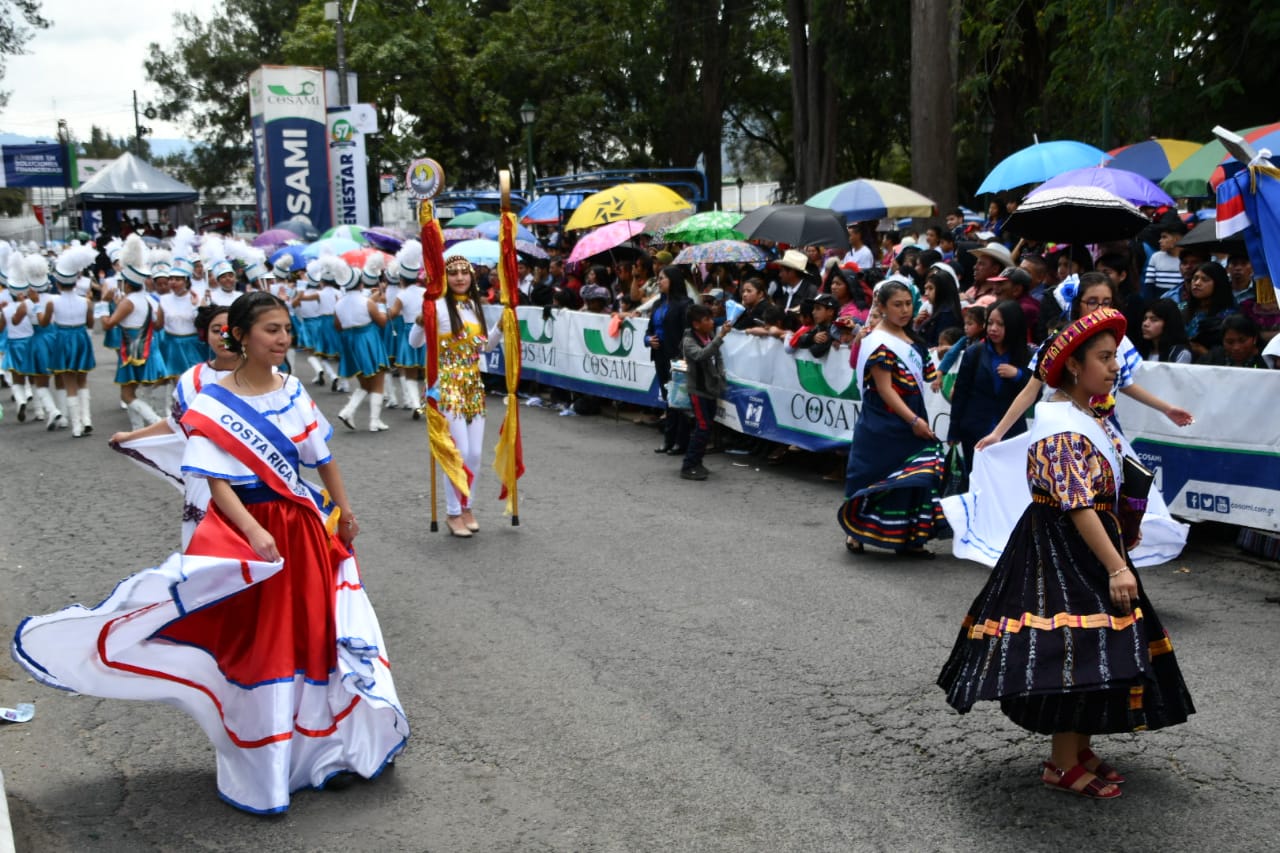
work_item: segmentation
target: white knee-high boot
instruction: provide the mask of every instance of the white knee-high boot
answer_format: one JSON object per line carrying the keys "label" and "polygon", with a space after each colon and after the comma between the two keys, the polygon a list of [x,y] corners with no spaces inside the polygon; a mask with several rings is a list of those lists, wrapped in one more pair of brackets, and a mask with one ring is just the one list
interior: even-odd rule
{"label": "white knee-high boot", "polygon": [[344,425],[353,430],[355,429],[354,420],[354,416],[359,407],[368,394],[364,389],[357,387],[352,393],[347,403],[338,413],[338,417]]}
{"label": "white knee-high boot", "polygon": [[398,379],[389,373],[384,376],[385,402],[386,408],[391,409],[400,408],[400,394],[397,385]]}
{"label": "white knee-high boot", "polygon": [[26,408],[31,398],[28,388],[23,382],[18,382],[11,385],[14,400],[17,411],[16,417],[20,423],[26,421]]}
{"label": "white knee-high boot", "polygon": [[53,397],[58,410],[61,416],[57,424],[58,429],[68,429],[69,423],[68,396],[65,390],[53,387],[52,392]]}
{"label": "white knee-high boot", "polygon": [[80,402],[80,410],[83,432],[85,434],[91,434],[93,429],[91,410],[91,398],[89,389],[87,386],[79,390],[78,395]]}
{"label": "white knee-high boot", "polygon": [[36,392],[36,387],[31,384],[29,379],[23,381],[26,397],[31,409],[30,413],[35,420],[44,420],[46,416],[45,410],[42,399]]}
{"label": "white knee-high boot", "polygon": [[376,392],[369,394],[370,408],[370,431],[375,432],[381,431],[389,429],[388,425],[381,421],[380,414],[384,398],[384,395]]}
{"label": "white knee-high boot", "polygon": [[324,381],[325,367],[319,358],[314,355],[308,355],[306,359],[308,364],[314,371],[313,383],[317,385],[323,385]]}
{"label": "white knee-high boot", "polygon": [[35,387],[33,392],[43,416],[47,430],[55,430],[62,416],[48,387]]}
{"label": "white knee-high boot", "polygon": [[155,423],[160,419],[153,409],[147,402],[140,398],[136,398],[129,406],[130,411],[136,413],[143,427],[149,426]]}
{"label": "white knee-high boot", "polygon": [[81,412],[81,398],[77,395],[66,395],[66,404],[70,422],[71,435],[76,438],[83,436],[83,426]]}
{"label": "white knee-high boot", "polygon": [[417,381],[412,379],[402,377],[402,381],[404,388],[404,393],[408,406],[413,409],[413,419],[418,420],[421,416],[421,409],[422,403]]}

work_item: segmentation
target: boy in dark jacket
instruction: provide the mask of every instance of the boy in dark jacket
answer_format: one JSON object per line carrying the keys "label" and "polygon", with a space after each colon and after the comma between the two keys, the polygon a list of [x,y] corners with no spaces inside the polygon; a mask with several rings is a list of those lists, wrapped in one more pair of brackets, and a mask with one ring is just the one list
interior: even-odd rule
{"label": "boy in dark jacket", "polygon": [[689,328],[684,334],[682,342],[682,353],[687,365],[687,379],[692,411],[693,426],[682,466],[681,477],[690,480],[705,480],[709,472],[701,465],[709,438],[717,400],[725,388],[726,381],[722,355],[720,351],[724,338],[732,328],[728,323],[722,326],[720,333],[715,334],[713,313],[707,306],[695,304],[687,308]]}

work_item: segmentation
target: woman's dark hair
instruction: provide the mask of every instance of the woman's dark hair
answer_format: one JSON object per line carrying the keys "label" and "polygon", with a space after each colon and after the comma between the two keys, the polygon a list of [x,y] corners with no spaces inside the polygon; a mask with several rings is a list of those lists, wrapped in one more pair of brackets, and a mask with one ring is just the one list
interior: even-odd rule
{"label": "woman's dark hair", "polygon": [[942,330],[939,334],[939,345],[954,345],[965,337],[964,332],[962,327],[953,326]]}
{"label": "woman's dark hair", "polygon": [[[1213,281],[1213,289],[1208,299],[1208,312],[1210,316],[1219,314],[1235,306],[1235,301],[1229,278],[1225,270],[1220,264],[1211,261],[1203,263],[1196,267],[1195,273],[1203,273]],[[1188,298],[1183,314],[1184,321],[1189,321],[1198,311],[1198,303],[1192,298]]]}
{"label": "woman's dark hair", "polygon": [[270,310],[281,309],[287,312],[288,308],[284,302],[273,294],[265,291],[253,291],[239,296],[227,310],[228,317],[227,324],[230,332],[225,337],[227,349],[231,352],[238,354],[243,352],[241,341],[235,337],[234,331],[239,330],[242,337],[249,333],[258,317]]}
{"label": "woman's dark hair", "polygon": [[652,278],[654,274],[654,261],[652,257],[648,255],[640,255],[635,259],[635,264],[641,267],[644,275],[648,278]]}
{"label": "woman's dark hair", "polygon": [[[466,336],[466,327],[457,307],[458,301],[446,284],[445,292],[443,296],[449,317],[451,334],[457,339]],[[466,294],[481,328],[480,337],[486,337],[487,332],[485,324],[481,298],[481,292],[479,283],[473,267],[470,271],[470,286]]]}
{"label": "woman's dark hair", "polygon": [[213,318],[219,314],[228,313],[228,307],[210,304],[198,308],[194,319],[194,323],[198,339],[202,342],[207,342],[208,330],[212,322]]}
{"label": "woman's dark hair", "polygon": [[1069,321],[1073,322],[1083,316],[1084,310],[1082,303],[1085,292],[1099,285],[1104,285],[1109,289],[1113,308],[1119,304],[1119,293],[1117,288],[1110,278],[1104,274],[1096,272],[1087,272],[1080,275],[1076,292],[1071,303]]}
{"label": "woman's dark hair", "polygon": [[[911,290],[905,283],[895,280],[882,283],[875,293],[875,300],[882,310],[888,302],[895,294],[904,293],[915,302]],[[913,323],[909,322],[904,326],[904,330],[914,343],[922,347],[927,345],[923,337],[914,327]]]}
{"label": "woman's dark hair", "polygon": [[[935,249],[926,249],[917,256],[917,265],[923,265],[927,269],[931,268],[934,264],[943,260],[942,254]],[[937,226],[930,226],[935,228]]]}
{"label": "woman's dark hair", "polygon": [[1027,343],[1028,338],[1026,323],[1026,316],[1017,302],[1010,300],[1004,300],[991,305],[988,312],[988,323],[993,313],[999,314],[1005,329],[1004,345],[1009,355],[1010,363],[1017,367],[1026,367],[1031,359]]}
{"label": "woman's dark hair", "polygon": [[667,302],[680,301],[686,301],[688,297],[686,286],[686,279],[684,270],[677,266],[669,265],[662,269],[660,275],[665,276],[669,282],[668,293],[663,297]]}
{"label": "woman's dark hair", "polygon": [[743,281],[741,287],[745,288],[748,285],[767,298],[768,292],[768,288],[764,279],[759,276],[751,276]]}
{"label": "woman's dark hair", "polygon": [[842,269],[837,265],[832,265],[826,273],[821,290],[824,293],[831,293],[831,285],[837,278],[844,283],[854,305],[861,311],[869,310],[871,299],[868,291],[863,283],[861,274]]}
{"label": "woman's dark hair", "polygon": [[936,316],[944,309],[950,309],[954,317],[959,318],[961,314],[961,303],[956,283],[953,276],[940,269],[931,268],[925,281],[934,283],[935,297],[932,314]]}
{"label": "woman's dark hair", "polygon": [[610,269],[603,265],[597,264],[590,267],[589,272],[595,272],[596,284],[611,290],[614,277]]}
{"label": "woman's dark hair", "polygon": [[1150,313],[1163,322],[1163,329],[1156,342],[1149,341],[1136,329],[1138,333],[1128,335],[1139,353],[1145,360],[1151,355],[1154,343],[1161,362],[1171,361],[1172,350],[1176,347],[1189,348],[1189,343],[1182,315],[1175,302],[1168,299],[1154,299],[1145,308],[1143,314]]}

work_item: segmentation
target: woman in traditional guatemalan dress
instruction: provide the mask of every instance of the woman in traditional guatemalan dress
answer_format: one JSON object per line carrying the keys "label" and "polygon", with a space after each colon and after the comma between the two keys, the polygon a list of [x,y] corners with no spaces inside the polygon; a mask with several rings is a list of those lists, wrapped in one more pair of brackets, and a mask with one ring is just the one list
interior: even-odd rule
{"label": "woman in traditional guatemalan dress", "polygon": [[945,532],[945,521],[938,503],[943,465],[940,442],[929,426],[921,389],[938,375],[922,341],[911,329],[913,303],[911,291],[903,284],[892,280],[881,285],[875,294],[880,317],[876,330],[860,333],[856,371],[863,398],[861,411],[854,429],[846,473],[846,499],[837,516],[846,534],[846,548],[860,554],[865,543],[892,550],[904,557],[933,558],[924,544]]}
{"label": "woman in traditional guatemalan dress", "polygon": [[1155,729],[1183,722],[1194,709],[1167,636],[1126,553],[1137,541],[1124,542],[1116,507],[1123,474],[1123,446],[1112,424],[1088,406],[1090,399],[1108,393],[1119,369],[1116,352],[1126,324],[1122,313],[1105,307],[1072,323],[1042,350],[1038,371],[1042,381],[1060,390],[1048,401],[1038,404],[1026,466],[1033,500],[1023,513],[989,579],[964,618],[958,638],[938,680],[952,706],[965,714],[977,700],[999,701],[1006,716],[1023,729],[1052,736],[1052,758],[1042,763],[1042,782],[1052,788],[1098,799],[1117,798],[1124,777],[1091,750],[1092,735]]}

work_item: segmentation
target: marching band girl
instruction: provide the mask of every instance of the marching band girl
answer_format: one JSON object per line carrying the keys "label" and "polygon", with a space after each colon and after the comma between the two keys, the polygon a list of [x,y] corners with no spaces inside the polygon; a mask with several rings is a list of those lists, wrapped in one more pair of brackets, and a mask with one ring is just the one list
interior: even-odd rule
{"label": "marching band girl", "polygon": [[108,330],[118,327],[122,330],[115,381],[120,387],[121,400],[126,406],[132,426],[136,429],[152,424],[159,419],[153,408],[138,396],[139,385],[153,385],[166,379],[167,371],[162,354],[154,344],[154,331],[164,323],[163,312],[152,304],[145,291],[148,275],[145,265],[145,251],[141,238],[135,233],[126,238],[120,257],[122,279],[128,290],[113,313],[103,324]]}
{"label": "marching band girl", "polygon": [[[356,272],[338,257],[322,259],[327,270],[344,293],[335,306],[334,327],[340,335],[341,358],[339,376],[355,378],[358,383],[348,402],[337,416],[350,429],[355,429],[353,419],[361,403],[368,396],[370,407],[369,431],[378,432],[389,428],[380,418],[386,374],[389,364],[382,337],[386,316],[376,301],[361,287],[366,271]],[[380,267],[372,277],[376,281],[381,272]]]}
{"label": "marching band girl", "polygon": [[54,266],[54,276],[60,293],[52,300],[50,320],[54,330],[54,341],[51,370],[61,383],[72,436],[79,437],[92,431],[92,421],[89,415],[87,384],[88,372],[96,366],[92,340],[88,332],[94,322],[92,301],[76,292],[76,285],[82,271],[95,262],[97,252],[92,247],[75,244],[60,254]]}

